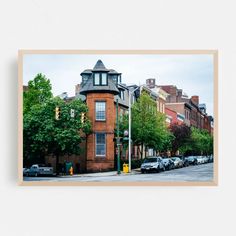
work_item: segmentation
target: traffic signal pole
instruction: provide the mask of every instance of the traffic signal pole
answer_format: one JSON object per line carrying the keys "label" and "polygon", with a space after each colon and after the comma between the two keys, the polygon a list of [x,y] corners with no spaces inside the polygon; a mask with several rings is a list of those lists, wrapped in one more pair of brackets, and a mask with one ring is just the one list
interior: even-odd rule
{"label": "traffic signal pole", "polygon": [[116,134],[117,150],[117,174],[120,174],[120,144],[119,129],[119,124],[118,109],[118,99],[116,99]]}

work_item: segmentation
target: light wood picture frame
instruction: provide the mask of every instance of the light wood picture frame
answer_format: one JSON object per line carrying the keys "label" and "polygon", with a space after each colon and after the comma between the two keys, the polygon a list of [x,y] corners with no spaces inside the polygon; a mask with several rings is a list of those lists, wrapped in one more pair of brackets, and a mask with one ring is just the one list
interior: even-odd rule
{"label": "light wood picture frame", "polygon": [[[23,186],[218,186],[218,50],[19,50],[18,55],[18,185]],[[213,91],[213,104],[214,130],[213,134],[214,140],[214,162],[212,163],[213,167],[213,176],[212,181],[98,181],[89,181],[85,182],[79,181],[71,181],[69,176],[67,181],[34,181],[36,180],[28,181],[24,181],[22,170],[23,170],[23,92],[24,60],[24,56],[29,55],[45,55],[43,54],[62,55],[97,55],[98,59],[100,55],[145,55],[212,55],[213,59]],[[94,67],[92,63],[90,67]],[[123,70],[121,73],[125,73]],[[81,73],[82,71],[77,72]]]}

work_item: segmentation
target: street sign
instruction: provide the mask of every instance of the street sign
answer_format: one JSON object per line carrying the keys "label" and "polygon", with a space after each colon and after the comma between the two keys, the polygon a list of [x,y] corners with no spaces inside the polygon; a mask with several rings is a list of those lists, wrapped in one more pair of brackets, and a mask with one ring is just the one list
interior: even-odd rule
{"label": "street sign", "polygon": [[70,115],[73,119],[75,116],[75,111],[76,110],[72,109],[70,111]]}

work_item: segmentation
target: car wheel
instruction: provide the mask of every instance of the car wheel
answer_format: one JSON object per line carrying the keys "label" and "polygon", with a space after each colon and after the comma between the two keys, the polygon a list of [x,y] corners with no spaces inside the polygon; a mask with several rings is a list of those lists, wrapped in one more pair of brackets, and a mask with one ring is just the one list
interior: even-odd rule
{"label": "car wheel", "polygon": [[141,170],[141,173],[144,174],[146,172],[143,170]]}

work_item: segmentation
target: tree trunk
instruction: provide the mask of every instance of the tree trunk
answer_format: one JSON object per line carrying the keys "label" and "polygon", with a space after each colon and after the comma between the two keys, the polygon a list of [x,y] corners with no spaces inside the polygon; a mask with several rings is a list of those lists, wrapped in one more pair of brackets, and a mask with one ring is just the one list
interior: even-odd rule
{"label": "tree trunk", "polygon": [[143,160],[143,142],[141,145],[141,160]]}

